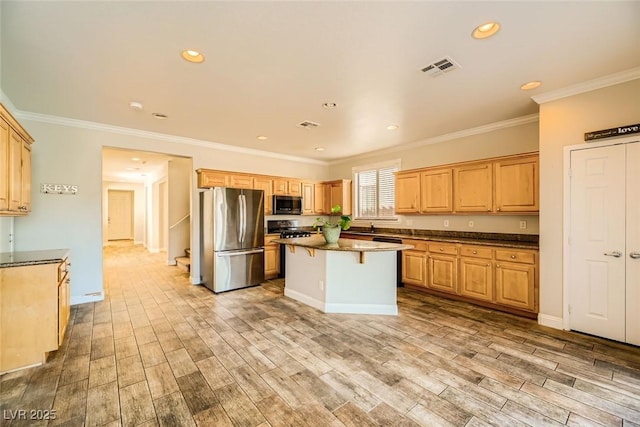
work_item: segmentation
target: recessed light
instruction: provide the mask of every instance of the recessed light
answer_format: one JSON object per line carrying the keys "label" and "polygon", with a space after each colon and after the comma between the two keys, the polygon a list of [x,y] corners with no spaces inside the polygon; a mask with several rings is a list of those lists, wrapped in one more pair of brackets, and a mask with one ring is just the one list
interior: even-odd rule
{"label": "recessed light", "polygon": [[520,89],[525,91],[534,89],[540,86],[543,83],[540,81],[531,81],[526,83],[525,83],[520,86]]}
{"label": "recessed light", "polygon": [[193,63],[200,63],[204,62],[204,58],[203,54],[198,51],[194,50],[191,50],[187,49],[189,50],[184,50],[181,52],[181,56],[187,61]]}
{"label": "recessed light", "polygon": [[319,151],[320,152],[326,150],[322,147],[315,147],[315,151]]}
{"label": "recessed light", "polygon": [[263,141],[268,139],[268,137],[263,135],[259,135],[258,137],[257,135],[257,139]]}
{"label": "recessed light", "polygon": [[396,130],[400,127],[398,125],[392,124],[393,125],[389,125],[385,128],[388,130]]}
{"label": "recessed light", "polygon": [[499,23],[495,22],[487,22],[475,28],[471,36],[476,39],[483,39],[491,37],[499,31],[500,27]]}
{"label": "recessed light", "polygon": [[134,161],[140,161],[140,158],[136,157],[132,157],[131,160]]}
{"label": "recessed light", "polygon": [[152,113],[152,116],[157,119],[163,120],[168,118],[169,117],[165,114],[161,113]]}
{"label": "recessed light", "polygon": [[135,101],[131,101],[129,105],[132,109],[140,111],[143,109],[143,104],[139,102]]}
{"label": "recessed light", "polygon": [[322,104],[323,108],[328,109],[332,109],[338,106],[336,105],[338,104],[331,102],[326,102]]}

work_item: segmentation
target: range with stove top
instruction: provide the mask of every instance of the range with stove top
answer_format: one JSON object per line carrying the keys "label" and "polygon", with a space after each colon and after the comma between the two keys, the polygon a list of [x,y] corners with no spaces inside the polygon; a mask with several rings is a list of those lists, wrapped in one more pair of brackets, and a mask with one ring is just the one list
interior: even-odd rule
{"label": "range with stove top", "polygon": [[[307,229],[300,229],[299,227],[298,220],[267,220],[267,234],[279,234],[280,238],[286,238],[311,237],[311,231]],[[284,249],[284,245],[280,245],[280,268],[278,277],[285,278],[286,259]]]}

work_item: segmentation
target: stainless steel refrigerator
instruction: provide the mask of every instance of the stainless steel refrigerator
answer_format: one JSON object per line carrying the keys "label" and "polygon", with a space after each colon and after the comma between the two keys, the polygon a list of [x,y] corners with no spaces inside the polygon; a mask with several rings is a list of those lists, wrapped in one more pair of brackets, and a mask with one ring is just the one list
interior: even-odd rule
{"label": "stainless steel refrigerator", "polygon": [[217,187],[200,193],[200,200],[202,275],[203,284],[216,293],[256,285],[264,281],[264,191]]}

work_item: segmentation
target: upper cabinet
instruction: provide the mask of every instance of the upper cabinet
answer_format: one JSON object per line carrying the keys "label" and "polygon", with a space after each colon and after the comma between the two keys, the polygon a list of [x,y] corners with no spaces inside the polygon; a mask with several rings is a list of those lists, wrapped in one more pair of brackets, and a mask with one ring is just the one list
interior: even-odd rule
{"label": "upper cabinet", "polygon": [[521,155],[516,155],[421,169],[397,172],[396,177],[396,212],[400,214],[487,213],[493,214],[528,213],[537,213],[539,209],[539,153],[528,153]]}
{"label": "upper cabinet", "polygon": [[301,185],[302,187],[303,209],[302,214],[311,214],[315,213],[315,206],[314,191],[315,185],[313,182],[303,181]]}
{"label": "upper cabinet", "polygon": [[0,103],[0,216],[16,216],[28,214],[31,210],[31,146],[33,139]]}
{"label": "upper cabinet", "polygon": [[506,159],[502,161],[497,161],[494,164],[495,178],[495,208],[497,212],[539,212],[539,159],[538,155],[531,155],[513,159]]}
{"label": "upper cabinet", "polygon": [[272,206],[273,184],[273,180],[269,177],[253,177],[253,189],[258,189],[264,191],[264,199],[265,215],[272,215]]}
{"label": "upper cabinet", "polygon": [[491,212],[493,208],[493,169],[491,163],[478,163],[453,168],[454,202],[454,210],[457,212]]}
{"label": "upper cabinet", "polygon": [[273,178],[274,184],[273,195],[282,195],[301,196],[301,180],[297,179],[287,178]]}
{"label": "upper cabinet", "polygon": [[343,179],[341,180],[337,180],[324,183],[325,187],[324,199],[325,209],[325,213],[330,213],[331,208],[336,205],[340,205],[341,209],[341,214],[346,215],[352,215],[351,188],[351,180]]}
{"label": "upper cabinet", "polygon": [[419,213],[420,183],[420,172],[399,172],[396,174],[395,193],[396,213]]}
{"label": "upper cabinet", "polygon": [[197,172],[198,181],[197,179],[198,188],[225,187],[227,186],[227,173],[222,171],[209,170],[205,169],[198,169]]}

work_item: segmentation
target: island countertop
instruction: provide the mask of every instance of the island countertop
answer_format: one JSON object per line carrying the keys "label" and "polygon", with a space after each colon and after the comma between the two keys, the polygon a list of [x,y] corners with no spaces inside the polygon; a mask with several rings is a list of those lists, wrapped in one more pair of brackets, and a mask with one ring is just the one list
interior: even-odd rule
{"label": "island countertop", "polygon": [[5,252],[0,253],[0,268],[19,267],[24,266],[59,263],[69,256],[69,249],[53,249],[51,250],[27,251]]}
{"label": "island countertop", "polygon": [[285,238],[272,240],[273,243],[277,243],[321,250],[334,251],[365,252],[400,251],[414,248],[414,245],[389,243],[340,238],[337,243],[327,243],[322,235],[315,235],[310,237]]}

